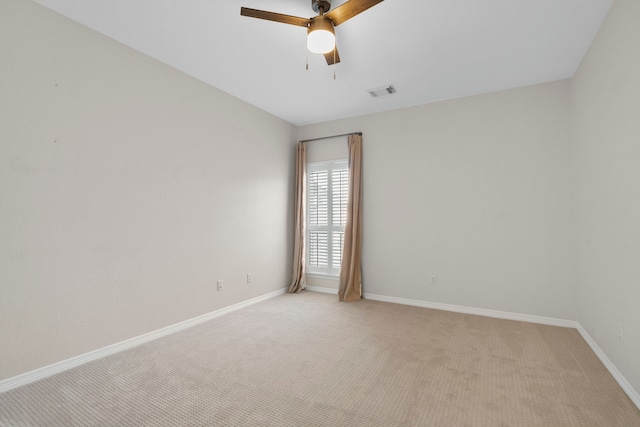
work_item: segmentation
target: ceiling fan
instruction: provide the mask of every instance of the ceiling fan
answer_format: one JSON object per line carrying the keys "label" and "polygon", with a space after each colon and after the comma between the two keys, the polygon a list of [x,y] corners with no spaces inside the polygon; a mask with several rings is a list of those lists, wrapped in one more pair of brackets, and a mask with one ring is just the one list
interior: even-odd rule
{"label": "ceiling fan", "polygon": [[294,16],[265,11],[243,7],[241,9],[241,15],[283,23],[307,28],[307,47],[312,52],[324,55],[328,65],[339,63],[340,60],[335,42],[335,32],[334,27],[339,25],[379,3],[384,0],[349,0],[330,12],[331,0],[311,0],[313,10],[320,15],[308,19]]}

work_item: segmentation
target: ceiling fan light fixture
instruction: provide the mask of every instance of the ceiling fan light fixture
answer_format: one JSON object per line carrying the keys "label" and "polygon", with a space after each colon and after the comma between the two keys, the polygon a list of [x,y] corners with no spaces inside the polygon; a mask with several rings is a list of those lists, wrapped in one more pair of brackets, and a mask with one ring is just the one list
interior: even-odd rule
{"label": "ceiling fan light fixture", "polygon": [[323,16],[319,16],[312,18],[308,28],[307,47],[312,53],[325,54],[334,50],[335,46],[335,31],[332,22],[327,18]]}
{"label": "ceiling fan light fixture", "polygon": [[241,7],[240,14],[244,16],[272,21],[307,28],[307,47],[310,52],[323,54],[328,65],[334,65],[340,62],[336,40],[334,27],[341,24],[383,1],[384,0],[353,0],[341,1],[340,5],[331,10],[331,0],[311,0],[313,10],[320,15],[308,19],[300,17],[250,8]]}

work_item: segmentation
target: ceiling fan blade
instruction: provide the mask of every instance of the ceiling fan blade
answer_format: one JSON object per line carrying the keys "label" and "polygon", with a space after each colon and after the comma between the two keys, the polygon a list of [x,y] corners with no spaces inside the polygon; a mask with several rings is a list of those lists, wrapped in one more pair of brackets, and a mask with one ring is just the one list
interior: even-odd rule
{"label": "ceiling fan blade", "polygon": [[265,11],[248,8],[244,7],[241,7],[241,15],[244,16],[251,17],[273,21],[288,24],[305,27],[309,26],[309,19],[288,15]]}
{"label": "ceiling fan blade", "polygon": [[[332,65],[335,63],[340,63],[340,59],[337,46],[336,46],[333,51],[329,52],[325,54],[324,55],[328,65]],[[334,57],[334,53],[335,51],[335,55]]]}
{"label": "ceiling fan blade", "polygon": [[340,25],[340,24],[383,1],[384,0],[349,0],[333,10],[332,10],[324,15],[328,17],[332,20],[335,26]]}

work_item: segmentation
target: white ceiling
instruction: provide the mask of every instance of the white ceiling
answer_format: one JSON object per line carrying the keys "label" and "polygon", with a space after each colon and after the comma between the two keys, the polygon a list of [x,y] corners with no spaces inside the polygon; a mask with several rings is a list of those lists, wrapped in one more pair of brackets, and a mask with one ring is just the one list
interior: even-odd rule
{"label": "white ceiling", "polygon": [[[240,16],[241,6],[304,17],[315,16],[309,0],[35,0],[41,4],[150,56],[296,125],[303,125],[572,77],[614,0],[386,0],[337,27],[336,36],[342,62],[335,67],[336,77],[321,55],[309,54],[309,71],[305,70],[306,56],[306,28]],[[393,84],[398,91],[395,95],[372,98],[366,90]],[[346,0],[333,0],[333,9]]]}

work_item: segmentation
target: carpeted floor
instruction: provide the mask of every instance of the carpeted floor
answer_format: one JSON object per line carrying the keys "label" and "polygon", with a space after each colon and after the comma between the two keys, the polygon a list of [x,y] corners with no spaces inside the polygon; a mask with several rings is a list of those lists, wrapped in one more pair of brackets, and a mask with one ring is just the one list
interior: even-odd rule
{"label": "carpeted floor", "polygon": [[445,427],[554,426],[640,427],[640,413],[575,330],[371,301],[339,303],[336,296],[305,292],[298,295],[286,295],[225,315],[193,328],[34,383],[0,394],[0,426],[430,426]]}

